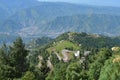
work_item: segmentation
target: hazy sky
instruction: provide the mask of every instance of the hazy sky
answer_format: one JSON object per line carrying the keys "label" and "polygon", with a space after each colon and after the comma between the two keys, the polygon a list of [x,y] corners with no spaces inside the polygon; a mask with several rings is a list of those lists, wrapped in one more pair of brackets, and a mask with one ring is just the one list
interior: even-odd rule
{"label": "hazy sky", "polygon": [[50,1],[54,2],[58,2],[56,1],[61,2],[67,2],[74,3],[87,4],[94,5],[98,5],[111,6],[119,6],[120,8],[120,0],[38,0],[41,1],[47,1],[52,2]]}

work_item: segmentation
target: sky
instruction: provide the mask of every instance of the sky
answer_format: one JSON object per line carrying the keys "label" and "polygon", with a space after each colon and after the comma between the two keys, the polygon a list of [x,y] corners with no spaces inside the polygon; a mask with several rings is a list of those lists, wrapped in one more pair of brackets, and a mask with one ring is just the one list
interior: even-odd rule
{"label": "sky", "polygon": [[56,2],[67,2],[72,3],[83,4],[96,5],[101,6],[99,5],[106,6],[111,6],[120,7],[120,0],[40,0],[38,1],[43,1]]}

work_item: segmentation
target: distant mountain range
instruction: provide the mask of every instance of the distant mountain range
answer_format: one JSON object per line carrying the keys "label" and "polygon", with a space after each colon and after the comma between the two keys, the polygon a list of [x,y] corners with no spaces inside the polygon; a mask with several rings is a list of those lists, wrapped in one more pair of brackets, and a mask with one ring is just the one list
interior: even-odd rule
{"label": "distant mountain range", "polygon": [[23,37],[30,37],[47,36],[54,37],[62,33],[67,31],[71,31],[84,32],[101,34],[114,35],[120,35],[120,31],[119,33],[120,27],[120,8],[118,7],[106,7],[98,6],[82,5],[66,3],[62,3],[43,2],[39,2],[36,0],[10,0],[4,1],[6,0],[0,0],[0,35],[4,34],[7,35],[17,36],[19,35]]}
{"label": "distant mountain range", "polygon": [[47,33],[54,33],[65,32],[70,31],[81,32],[94,33],[107,35],[112,36],[116,35],[120,35],[120,31],[119,33],[120,27],[120,16],[111,15],[105,14],[88,14],[90,15],[85,14],[83,15],[68,16],[62,17],[57,17],[56,19],[49,23],[44,26],[48,28],[45,29]]}

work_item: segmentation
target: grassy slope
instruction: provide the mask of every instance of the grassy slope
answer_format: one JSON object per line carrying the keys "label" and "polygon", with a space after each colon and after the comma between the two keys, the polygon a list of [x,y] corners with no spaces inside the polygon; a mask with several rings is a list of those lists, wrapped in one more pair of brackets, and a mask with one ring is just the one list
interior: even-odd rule
{"label": "grassy slope", "polygon": [[[65,49],[72,51],[76,51],[80,49],[80,47],[78,45],[66,40],[62,40],[62,41],[57,42],[52,45],[53,46],[49,48],[46,50],[50,53],[54,52],[58,53],[60,57],[64,57],[63,56],[61,52],[61,51]],[[71,53],[68,55],[71,60],[73,57],[73,52],[69,52]]]}

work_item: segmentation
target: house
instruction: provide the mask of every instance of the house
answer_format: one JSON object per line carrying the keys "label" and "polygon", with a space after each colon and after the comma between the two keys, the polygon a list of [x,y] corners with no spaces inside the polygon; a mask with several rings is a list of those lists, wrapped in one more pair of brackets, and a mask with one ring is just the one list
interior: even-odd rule
{"label": "house", "polygon": [[68,62],[70,59],[69,58],[69,54],[72,52],[70,51],[65,49],[61,51],[61,52],[63,56],[63,60],[64,62]]}
{"label": "house", "polygon": [[74,53],[74,56],[78,58],[79,58],[80,54],[80,51],[78,51]]}
{"label": "house", "polygon": [[120,47],[112,47],[111,50],[114,51],[119,51],[120,49]]}

